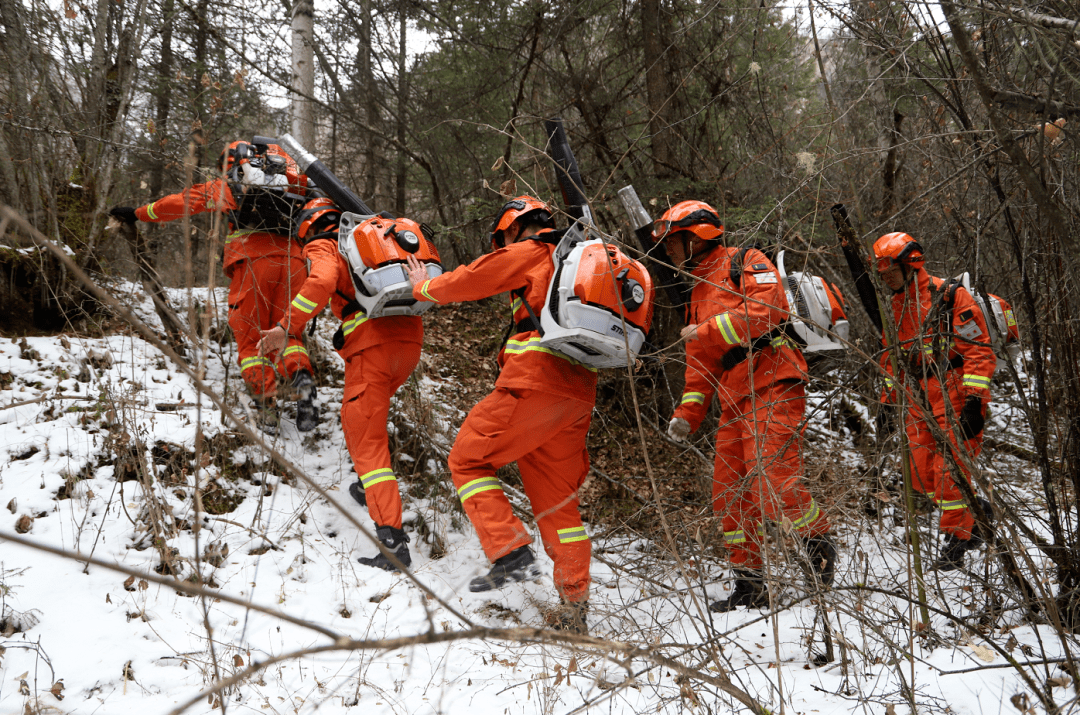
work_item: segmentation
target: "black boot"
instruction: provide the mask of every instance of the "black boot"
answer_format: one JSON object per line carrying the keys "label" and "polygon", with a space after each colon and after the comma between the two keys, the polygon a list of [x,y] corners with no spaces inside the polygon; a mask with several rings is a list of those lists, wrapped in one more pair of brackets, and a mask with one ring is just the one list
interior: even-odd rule
{"label": "black boot", "polygon": [[728,612],[742,606],[749,608],[765,608],[769,606],[768,587],[764,582],[761,571],[741,569],[734,569],[732,573],[735,577],[734,586],[731,594],[727,599],[716,601],[709,605],[709,611],[716,613]]}
{"label": "black boot", "polygon": [[[386,526],[379,526],[376,530],[376,535],[381,544],[389,551],[406,567],[411,566],[411,555],[408,548],[409,537],[402,529]],[[358,562],[364,565],[394,572],[399,571],[398,567],[389,560],[380,550],[374,557],[359,557]]]}
{"label": "black boot", "polygon": [[981,539],[977,539],[974,535],[969,540],[962,540],[951,534],[947,534],[944,544],[938,559],[932,566],[932,570],[946,572],[962,569],[964,564],[964,556],[967,551],[977,548],[983,543]]}
{"label": "black boot", "polygon": [[294,376],[292,384],[293,393],[296,397],[296,427],[299,432],[308,432],[314,430],[319,422],[318,410],[314,404],[314,400],[317,395],[316,387],[311,373],[306,370],[300,370]]}
{"label": "black boot", "polygon": [[351,483],[348,489],[348,492],[353,499],[362,506],[366,506],[366,493],[361,483],[358,480]]}
{"label": "black boot", "polygon": [[589,607],[588,601],[576,602],[568,602],[560,599],[560,604],[545,613],[545,623],[554,630],[564,631],[581,635],[588,635],[588,629],[587,618]]}
{"label": "black boot", "polygon": [[816,577],[825,586],[831,585],[834,579],[836,564],[838,557],[837,550],[830,536],[828,534],[818,536],[808,537],[802,540],[805,551],[805,561],[800,558],[800,564],[810,577]]}
{"label": "black boot", "polygon": [[529,546],[521,546],[496,560],[487,574],[473,579],[468,587],[471,592],[484,592],[500,588],[508,582],[518,582],[540,576],[539,569],[534,565],[535,557]]}
{"label": "black boot", "polygon": [[270,436],[277,436],[279,429],[279,415],[274,397],[268,397],[266,398],[255,398],[253,407],[255,414],[255,420],[256,424],[261,431]]}

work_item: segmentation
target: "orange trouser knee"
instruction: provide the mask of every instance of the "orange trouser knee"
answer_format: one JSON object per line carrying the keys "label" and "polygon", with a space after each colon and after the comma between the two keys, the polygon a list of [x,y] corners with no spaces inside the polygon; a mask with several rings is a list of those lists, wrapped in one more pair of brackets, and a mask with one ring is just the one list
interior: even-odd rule
{"label": "orange trouser knee", "polygon": [[[936,441],[930,425],[926,421],[922,412],[912,407],[906,419],[906,429],[911,455],[911,472],[912,488],[931,497],[941,510],[940,527],[943,532],[965,540],[970,538],[975,518],[956,482],[953,470],[947,467],[945,458]],[[944,408],[943,397],[936,395],[933,406],[937,424],[941,431],[949,437],[954,452],[955,462],[960,467],[960,475],[970,486],[970,475],[960,455],[966,453],[967,459],[974,460],[981,451],[982,433],[964,441],[958,426],[951,425]],[[951,396],[953,418],[959,414],[964,402],[964,395]]]}
{"label": "orange trouser knee", "polygon": [[[260,398],[276,395],[276,375],[273,361],[259,355],[256,346],[261,336],[259,331],[268,330],[284,317],[290,303],[300,289],[307,275],[305,263],[300,256],[289,257],[276,255],[245,260],[236,264],[233,270],[229,290],[229,323],[237,344],[238,359],[245,382],[252,394]],[[290,377],[303,368],[311,372],[310,359],[300,339],[290,335],[286,348],[278,358],[281,372]]]}
{"label": "orange trouser knee", "polygon": [[764,534],[763,519],[780,521],[786,518],[797,532],[808,537],[829,532],[830,523],[811,496],[803,479],[799,429],[805,409],[805,391],[802,383],[777,383],[731,406],[725,405],[722,424],[717,433],[713,488],[713,511],[722,517],[725,545],[729,550],[732,563],[756,569],[761,566],[760,545]]}
{"label": "orange trouser knee", "polygon": [[387,421],[391,398],[396,391],[408,378],[419,362],[421,347],[419,343],[391,342],[370,347],[358,353],[348,360],[345,371],[345,388],[341,413],[343,431],[356,473],[365,490],[369,514],[377,526],[402,527],[402,505],[396,477],[392,469],[388,444]]}
{"label": "orange trouser knee", "polygon": [[523,523],[515,516],[495,472],[500,467],[515,461],[519,464],[523,486],[537,520],[545,551],[554,560],[554,581],[559,594],[567,601],[582,601],[588,598],[591,545],[579,516],[577,491],[588,474],[589,462],[585,444],[592,413],[592,403],[537,391],[499,388],[474,407],[462,425],[449,458],[450,469],[463,506],[475,528],[488,558],[492,561],[533,540]]}

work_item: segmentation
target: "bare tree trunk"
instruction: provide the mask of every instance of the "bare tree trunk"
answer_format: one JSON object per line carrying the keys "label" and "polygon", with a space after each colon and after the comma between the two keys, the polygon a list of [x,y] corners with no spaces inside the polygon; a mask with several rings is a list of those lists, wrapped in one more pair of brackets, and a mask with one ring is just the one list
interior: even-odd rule
{"label": "bare tree trunk", "polygon": [[406,130],[407,93],[408,89],[406,41],[407,37],[407,26],[406,3],[402,0],[400,5],[399,20],[398,88],[397,109],[397,136],[399,147],[397,153],[395,191],[395,212],[399,215],[405,215],[405,201],[407,169],[406,157],[404,151],[400,147],[405,146]]}
{"label": "bare tree trunk", "polygon": [[364,183],[363,194],[364,198],[374,203],[377,193],[376,148],[377,138],[375,134],[380,124],[377,101],[377,87],[374,76],[373,61],[372,0],[363,0],[361,4],[361,35],[359,39],[358,60],[359,85],[362,89],[364,98],[363,102],[365,123],[373,130],[369,132],[363,149],[364,161]]}
{"label": "bare tree trunk", "polygon": [[663,38],[661,15],[661,0],[641,0],[641,18],[644,41],[644,53],[647,101],[655,178],[664,178],[671,175],[672,155],[667,107],[670,102],[671,90],[664,64],[665,43]]}
{"label": "bare tree trunk", "polygon": [[291,132],[304,146],[315,148],[314,105],[309,98],[314,95],[315,85],[314,72],[313,39],[314,6],[312,0],[297,0],[292,17],[292,69]]}
{"label": "bare tree trunk", "polygon": [[[157,67],[158,79],[158,89],[156,99],[155,124],[156,132],[165,132],[170,115],[171,105],[171,81],[173,62],[172,40],[174,20],[173,16],[174,0],[164,0],[162,11],[164,24],[162,30],[160,55]],[[155,161],[152,165],[148,185],[150,195],[156,197],[162,194],[164,179],[164,161]]]}

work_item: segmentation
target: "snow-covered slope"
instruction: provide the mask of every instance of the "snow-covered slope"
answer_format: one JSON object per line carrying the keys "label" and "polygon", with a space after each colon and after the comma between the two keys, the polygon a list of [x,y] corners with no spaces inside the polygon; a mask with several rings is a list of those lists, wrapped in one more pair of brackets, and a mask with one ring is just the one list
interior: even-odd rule
{"label": "snow-covered slope", "polygon": [[[776,712],[906,712],[914,699],[921,712],[986,713],[1012,711],[1008,699],[1026,688],[1012,668],[968,669],[1005,663],[987,639],[1020,658],[1057,658],[1061,644],[1007,612],[981,634],[953,627],[945,614],[932,618],[938,637],[910,640],[914,615],[903,531],[889,520],[839,519],[844,558],[836,590],[822,597],[832,630],[836,662],[817,669],[810,665],[811,652],[822,651],[819,606],[807,596],[798,571],[776,556],[775,616],[743,610],[710,618],[704,606],[724,594],[725,568],[686,542],[681,565],[661,546],[613,532],[592,531],[595,554],[590,640],[542,632],[542,610],[554,603],[550,561],[541,555],[544,578],[489,594],[469,594],[466,583],[488,567],[473,530],[455,502],[439,449],[445,450],[462,415],[447,398],[456,386],[433,370],[419,375],[402,391],[393,418],[397,431],[422,427],[436,457],[397,455],[414,473],[405,504],[415,580],[359,566],[355,558],[375,551],[353,520],[370,530],[373,523],[345,491],[354,476],[339,428],[340,361],[328,346],[333,320],[324,318],[315,342],[331,384],[319,387],[324,420],[315,434],[302,437],[288,420],[270,444],[331,496],[332,504],[272,464],[262,448],[249,444],[163,355],[137,336],[119,333],[100,339],[55,337],[0,341],[0,508],[0,532],[158,578],[151,580],[6,541],[0,544],[0,598],[6,630],[0,641],[0,713],[167,713],[192,700],[189,712],[554,713],[730,712],[741,707],[724,689],[726,680]],[[983,612],[987,598],[977,576],[958,574],[932,581],[931,606],[961,616]],[[205,377],[242,416],[244,402],[232,345],[210,344]],[[813,448],[851,466],[857,458],[844,439],[818,424]],[[203,584],[233,601],[179,593],[171,579]],[[178,306],[193,298],[222,314],[224,293],[173,294]],[[148,322],[154,322],[151,304],[135,286],[118,286]],[[270,664],[209,696],[203,691],[265,662]],[[527,512],[523,495],[508,493]]]}

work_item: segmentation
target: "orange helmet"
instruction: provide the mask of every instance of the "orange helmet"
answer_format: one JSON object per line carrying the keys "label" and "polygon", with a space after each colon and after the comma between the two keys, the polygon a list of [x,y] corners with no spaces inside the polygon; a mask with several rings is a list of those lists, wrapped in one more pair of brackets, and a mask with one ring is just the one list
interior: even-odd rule
{"label": "orange helmet", "polygon": [[506,203],[496,215],[490,230],[490,235],[493,249],[505,247],[506,236],[505,232],[511,229],[515,223],[520,223],[509,237],[514,238],[526,224],[539,224],[546,228],[554,228],[555,224],[552,212],[549,206],[536,198],[522,195]]}
{"label": "orange helmet", "polygon": [[673,232],[684,230],[688,231],[704,241],[718,241],[724,232],[724,228],[720,221],[718,212],[707,203],[695,200],[691,200],[678,203],[667,210],[660,219],[654,222],[652,236],[654,241],[660,241]]}
{"label": "orange helmet", "polygon": [[895,263],[900,263],[916,270],[922,268],[924,264],[924,252],[922,246],[908,234],[900,232],[895,232],[881,236],[873,245],[874,256],[877,261],[877,268],[879,272],[886,270]]}
{"label": "orange helmet", "polygon": [[303,245],[321,234],[337,231],[341,216],[341,211],[330,198],[320,197],[307,202],[297,216],[296,223],[296,236]]}

